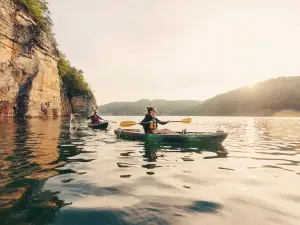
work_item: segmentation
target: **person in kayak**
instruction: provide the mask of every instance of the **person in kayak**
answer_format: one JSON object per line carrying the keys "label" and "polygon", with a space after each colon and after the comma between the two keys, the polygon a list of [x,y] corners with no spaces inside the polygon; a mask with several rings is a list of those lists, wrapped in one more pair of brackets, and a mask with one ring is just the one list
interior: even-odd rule
{"label": "person in kayak", "polygon": [[97,112],[98,111],[94,110],[94,114],[89,117],[87,117],[87,119],[91,119],[92,124],[94,124],[103,123],[104,121],[103,117],[102,119],[98,114],[97,116]]}
{"label": "person in kayak", "polygon": [[148,107],[147,108],[148,113],[146,114],[144,118],[141,122],[142,127],[143,126],[145,134],[146,133],[151,133],[162,134],[177,133],[168,129],[164,129],[160,130],[157,129],[158,126],[157,125],[158,123],[162,125],[169,123],[169,121],[161,121],[157,118],[155,117],[156,111],[156,109],[152,106]]}

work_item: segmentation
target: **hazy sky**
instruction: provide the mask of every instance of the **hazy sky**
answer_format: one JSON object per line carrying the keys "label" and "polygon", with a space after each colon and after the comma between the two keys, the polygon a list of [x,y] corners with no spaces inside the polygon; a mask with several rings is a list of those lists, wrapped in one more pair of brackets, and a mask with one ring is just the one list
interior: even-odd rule
{"label": "hazy sky", "polygon": [[73,65],[85,72],[85,77],[95,93],[99,105],[113,101],[134,101],[142,98],[157,99],[192,99],[203,100],[207,98],[226,91],[274,77],[283,76],[296,76],[300,74],[300,0],[83,0],[49,0],[54,24],[54,32],[60,48],[67,56]]}

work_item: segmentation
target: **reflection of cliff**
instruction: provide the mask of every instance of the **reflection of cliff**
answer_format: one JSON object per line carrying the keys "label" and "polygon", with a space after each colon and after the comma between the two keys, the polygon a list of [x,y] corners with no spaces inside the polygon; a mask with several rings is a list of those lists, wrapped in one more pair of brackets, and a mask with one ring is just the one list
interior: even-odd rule
{"label": "reflection of cliff", "polygon": [[[26,193],[26,189],[24,184],[17,184],[20,178],[24,169],[23,167],[27,164],[27,160],[28,150],[24,146],[26,142],[27,135],[26,131],[27,129],[26,122],[23,121],[17,124],[16,124],[11,120],[1,121],[1,135],[0,140],[5,145],[4,141],[8,141],[8,146],[7,150],[6,154],[1,154],[2,159],[0,163],[6,165],[5,167],[1,169],[1,177],[0,208],[10,208],[19,203],[22,199]],[[8,138],[15,143],[13,145],[8,139]],[[8,148],[12,147],[10,150]]]}
{"label": "reflection of cliff", "polygon": [[[1,168],[0,206],[0,218],[1,224],[21,224],[30,221],[34,224],[46,224],[54,218],[56,212],[62,207],[67,205],[57,197],[58,192],[54,192],[47,190],[42,190],[43,185],[48,178],[58,174],[56,167],[62,164],[58,162],[59,157],[58,144],[61,124],[61,120],[43,120],[34,119],[30,120],[21,120],[9,121],[6,123],[1,123],[2,130],[0,134],[0,141],[7,142],[7,148],[12,149],[5,154],[0,153],[0,166],[5,165],[4,169]],[[11,140],[5,138],[6,134]],[[13,216],[17,213],[18,217]]]}
{"label": "reflection of cliff", "polygon": [[2,119],[4,120],[0,120],[1,125],[0,134],[0,144],[1,148],[0,159],[0,189],[6,184],[11,182],[11,178],[8,175],[9,167],[11,166],[11,162],[6,158],[10,157],[13,153],[13,149],[16,147],[14,143],[15,143],[14,136],[15,132],[15,128],[14,123],[12,120]]}
{"label": "reflection of cliff", "polygon": [[36,119],[28,121],[29,132],[33,134],[38,134],[38,137],[34,138],[33,137],[34,141],[29,139],[30,140],[26,144],[32,151],[31,155],[34,156],[28,160],[33,164],[37,164],[40,170],[31,174],[25,177],[30,178],[36,178],[34,179],[47,178],[57,175],[57,171],[51,170],[61,164],[63,163],[56,163],[59,156],[58,149],[58,142],[60,133],[61,119],[51,120],[42,120]]}

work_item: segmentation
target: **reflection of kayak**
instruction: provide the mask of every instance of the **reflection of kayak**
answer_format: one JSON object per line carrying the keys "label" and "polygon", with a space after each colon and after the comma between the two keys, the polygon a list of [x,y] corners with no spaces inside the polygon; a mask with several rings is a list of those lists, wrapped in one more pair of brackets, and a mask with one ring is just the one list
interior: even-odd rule
{"label": "reflection of kayak", "polygon": [[108,122],[103,122],[105,123],[100,123],[96,124],[88,123],[88,127],[95,129],[97,129],[106,130],[108,126]]}
{"label": "reflection of kayak", "polygon": [[222,158],[226,158],[228,154],[228,152],[221,143],[195,143],[191,142],[187,143],[160,143],[144,142],[144,147],[145,153],[144,157],[148,158],[150,160],[156,160],[157,158],[156,153],[159,152],[169,153],[172,152],[192,152],[196,153],[207,152],[216,153],[213,155],[206,156],[202,157],[205,159]]}
{"label": "reflection of kayak", "polygon": [[214,152],[226,150],[222,143],[218,142],[168,142],[149,142],[145,141],[144,144],[144,148],[147,149],[151,150],[156,149],[162,150],[170,152],[176,152],[180,151],[185,152],[196,152],[207,151]]}
{"label": "reflection of kayak", "polygon": [[118,129],[114,131],[117,136],[118,137],[126,140],[139,141],[159,142],[170,143],[215,143],[213,144],[221,143],[225,140],[228,134],[223,132],[224,131],[212,132],[209,133],[205,132],[188,132],[184,134],[183,133],[179,132],[175,134],[146,134],[140,131],[141,130],[125,129]]}

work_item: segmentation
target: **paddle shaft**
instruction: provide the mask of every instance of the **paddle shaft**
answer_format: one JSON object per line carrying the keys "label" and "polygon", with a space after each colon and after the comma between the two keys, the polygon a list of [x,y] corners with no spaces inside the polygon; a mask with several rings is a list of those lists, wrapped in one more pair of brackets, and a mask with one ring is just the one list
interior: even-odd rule
{"label": "paddle shaft", "polygon": [[[137,123],[139,122],[129,121],[124,121],[120,123],[120,126],[123,127],[127,127],[139,124],[140,125],[153,123],[154,121],[145,122],[141,122]],[[186,124],[190,124],[191,122],[191,118],[185,118],[187,119],[183,119],[179,121],[163,121],[163,124],[166,124],[172,122],[178,122]],[[162,122],[155,121],[155,123],[159,123],[159,124]]]}
{"label": "paddle shaft", "polygon": [[[117,123],[118,122],[107,120],[103,120],[105,121],[113,123]],[[90,119],[88,116],[87,119]]]}
{"label": "paddle shaft", "polygon": [[112,123],[116,123],[118,122],[108,120],[104,120]]}
{"label": "paddle shaft", "polygon": [[[148,124],[152,122],[153,121],[149,122],[141,122],[136,124]],[[182,122],[180,121],[166,121],[167,123],[174,122]],[[156,123],[158,123],[157,121]]]}

